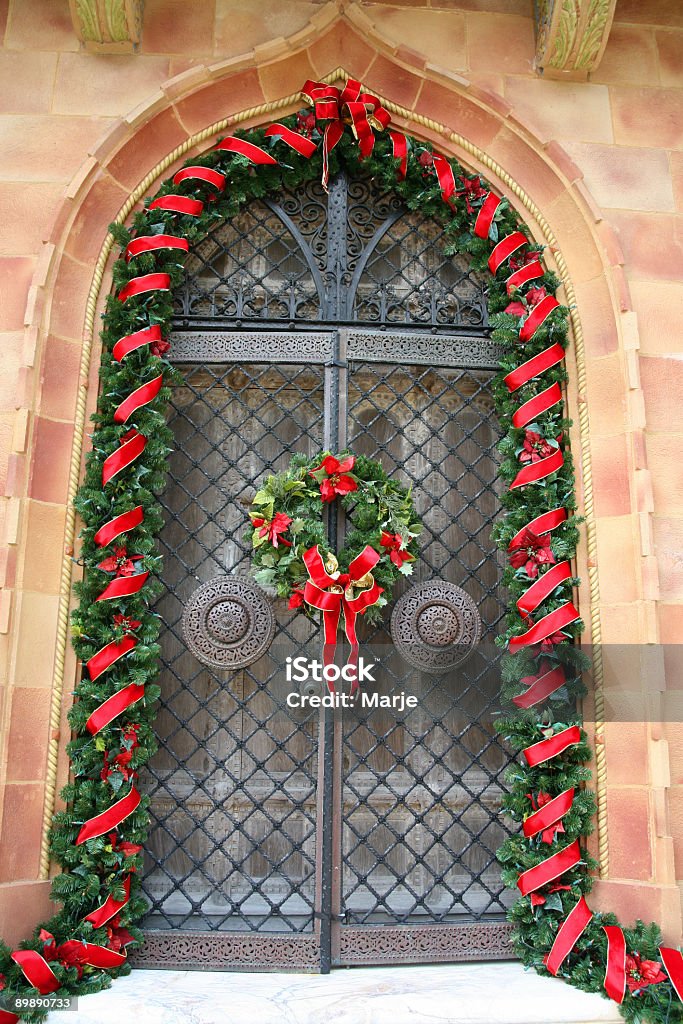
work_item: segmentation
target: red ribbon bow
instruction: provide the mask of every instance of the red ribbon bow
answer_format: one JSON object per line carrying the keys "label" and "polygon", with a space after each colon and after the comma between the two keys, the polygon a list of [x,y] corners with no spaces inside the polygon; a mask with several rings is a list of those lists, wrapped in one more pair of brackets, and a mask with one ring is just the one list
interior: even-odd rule
{"label": "red ribbon bow", "polygon": [[[307,550],[303,557],[309,576],[304,589],[304,600],[313,607],[323,612],[324,635],[324,668],[333,663],[340,616],[343,610],[346,636],[351,646],[351,653],[347,663],[353,670],[351,693],[355,692],[358,686],[356,674],[358,643],[356,632],[356,617],[376,602],[383,590],[369,574],[380,559],[381,555],[368,545],[350,564],[348,572],[331,574],[326,568],[317,545]],[[367,583],[367,587],[354,597],[350,596],[354,589]],[[327,679],[328,687],[331,693],[335,689],[332,681]]]}
{"label": "red ribbon bow", "polygon": [[363,91],[361,82],[349,78],[343,89],[310,80],[303,85],[302,95],[314,108],[316,120],[326,122],[323,132],[323,167],[322,184],[326,191],[329,179],[329,154],[342,137],[345,124],[349,124],[358,143],[362,158],[369,156],[374,148],[374,130],[385,130],[391,121],[388,111],[382,107],[377,97]]}

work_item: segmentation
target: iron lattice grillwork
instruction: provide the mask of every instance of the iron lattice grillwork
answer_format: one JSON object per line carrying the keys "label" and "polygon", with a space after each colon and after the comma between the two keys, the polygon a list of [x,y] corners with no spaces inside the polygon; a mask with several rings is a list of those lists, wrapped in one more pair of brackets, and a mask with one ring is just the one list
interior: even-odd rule
{"label": "iron lattice grillwork", "polygon": [[[170,480],[162,500],[167,519],[160,538],[166,589],[156,608],[162,620],[162,703],[157,726],[161,749],[151,761],[146,786],[152,797],[152,821],[144,888],[152,906],[146,924],[155,928],[191,928],[306,931],[313,925],[317,756],[317,722],[311,714],[295,720],[285,707],[285,684],[278,664],[269,653],[241,672],[209,670],[187,651],[182,635],[182,611],[197,585],[227,571],[246,574],[250,564],[250,543],[244,539],[246,509],[258,480],[285,467],[293,450],[316,451],[322,446],[323,373],[313,366],[291,366],[284,372],[272,366],[243,364],[238,367],[193,367],[173,395],[170,422],[177,442],[168,467]],[[278,641],[295,651],[314,631],[313,624],[278,611]]]}
{"label": "iron lattice grillwork", "polygon": [[[156,606],[163,623],[159,749],[144,778],[153,818],[143,885],[152,906],[146,920],[153,962],[266,966],[274,958],[305,969],[364,962],[509,956],[509,927],[502,922],[506,901],[493,855],[505,833],[500,817],[501,773],[509,757],[494,736],[491,713],[500,682],[490,646],[480,647],[461,666],[438,676],[409,667],[392,647],[387,626],[364,634],[371,651],[381,653],[379,694],[415,693],[420,703],[412,710],[299,711],[286,706],[285,655],[319,655],[316,625],[277,600],[275,643],[263,657],[239,672],[203,667],[188,651],[182,639],[182,611],[197,586],[223,573],[249,573],[248,504],[265,475],[285,468],[292,453],[344,447],[380,460],[390,474],[410,486],[424,525],[416,580],[442,579],[463,587],[477,604],[489,642],[503,617],[499,557],[489,531],[499,509],[495,421],[489,382],[500,355],[487,337],[485,290],[462,258],[443,257],[444,229],[405,209],[393,194],[380,194],[372,183],[338,177],[327,198],[318,185],[254,204],[231,223],[216,228],[188,259],[186,283],[177,292],[173,353],[185,376],[174,392],[170,421],[176,441],[163,501],[166,523],[161,535],[166,591]],[[345,522],[329,515],[330,547],[341,547]]]}
{"label": "iron lattice grillwork", "polygon": [[405,208],[393,193],[381,193],[372,181],[347,182],[340,178],[328,196],[317,182],[307,184],[299,194],[284,192],[279,198],[254,202],[230,222],[217,225],[188,257],[186,282],[175,292],[175,314],[182,326],[207,325],[217,320],[238,325],[264,321],[286,323],[307,322],[410,325],[439,328],[481,328],[487,325],[486,291],[482,278],[470,271],[466,257],[444,255],[445,227]]}

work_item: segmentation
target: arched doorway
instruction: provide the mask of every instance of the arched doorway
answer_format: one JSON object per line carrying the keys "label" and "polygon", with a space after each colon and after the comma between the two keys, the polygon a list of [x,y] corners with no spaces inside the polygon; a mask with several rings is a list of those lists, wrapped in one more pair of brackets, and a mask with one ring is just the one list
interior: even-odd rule
{"label": "arched doorway", "polygon": [[[506,895],[494,856],[506,832],[499,809],[506,755],[491,726],[499,684],[492,644],[505,610],[499,583],[503,565],[489,532],[499,509],[495,418],[490,383],[501,355],[488,337],[484,277],[470,272],[466,257],[444,255],[445,229],[366,180],[350,180],[343,171],[331,183],[329,197],[316,182],[254,203],[229,223],[220,223],[194,248],[175,298],[173,357],[179,373],[169,416],[175,440],[164,497],[165,523],[160,539],[166,589],[156,608],[162,620],[162,703],[156,727],[161,746],[146,772],[152,824],[142,888],[151,903],[143,962],[328,969],[332,965],[509,956]],[[183,635],[184,606],[198,585],[220,575],[249,573],[248,504],[265,475],[285,468],[292,454],[346,446],[379,461],[412,491],[424,525],[415,580],[438,579],[462,586],[475,601],[482,619],[484,645],[447,677],[409,667],[392,647],[388,624],[363,639],[383,654],[376,689],[381,695],[416,694],[417,708],[315,710],[288,707],[284,659],[319,643],[313,623],[276,601],[277,631],[271,650],[246,670],[207,668],[188,651]],[[331,519],[327,528],[337,550],[345,523]]]}

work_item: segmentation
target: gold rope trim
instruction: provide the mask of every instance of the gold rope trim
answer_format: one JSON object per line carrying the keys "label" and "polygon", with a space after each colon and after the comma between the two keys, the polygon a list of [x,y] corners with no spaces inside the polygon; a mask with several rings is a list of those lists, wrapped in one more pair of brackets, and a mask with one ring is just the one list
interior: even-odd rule
{"label": "gold rope trim", "polygon": [[[60,743],[59,735],[71,598],[73,561],[70,554],[75,542],[76,517],[74,503],[79,483],[86,420],[87,384],[80,383],[74,425],[74,438],[70,462],[65,525],[65,541],[60,580],[56,651],[50,714],[50,724],[41,843],[39,880],[49,879],[50,866],[49,833],[54,813]],[[606,790],[606,762],[604,744],[604,670],[602,661],[598,571],[588,410],[585,402],[579,402],[579,424],[582,459],[591,614],[595,695],[596,778],[597,826],[599,853],[599,878],[607,878],[608,852]],[[567,266],[549,224],[533,201],[502,167],[469,141],[436,121],[382,99],[387,110],[401,118],[440,134],[473,156],[507,186],[536,220],[547,243],[552,247],[567,298],[574,337],[579,395],[586,392],[586,372],[583,332],[577,310],[575,294]],[[221,120],[193,135],[172,151],[150,171],[131,194],[115,218],[115,223],[124,223],[135,206],[164,171],[190,150],[225,129],[300,104],[301,96],[297,93],[284,98],[253,107]],[[81,382],[88,380],[93,346],[96,310],[106,266],[114,244],[114,237],[108,232],[98,256],[86,304],[83,347],[79,373]],[[322,80],[328,83],[350,76],[343,68],[337,68]]]}

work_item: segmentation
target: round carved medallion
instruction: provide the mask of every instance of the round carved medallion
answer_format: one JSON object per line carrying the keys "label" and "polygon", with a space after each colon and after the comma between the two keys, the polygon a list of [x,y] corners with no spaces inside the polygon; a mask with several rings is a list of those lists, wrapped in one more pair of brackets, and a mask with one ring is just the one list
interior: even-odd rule
{"label": "round carved medallion", "polygon": [[405,660],[419,669],[431,672],[445,672],[462,663],[471,653],[481,636],[481,619],[475,603],[463,589],[451,583],[439,580],[432,580],[412,587],[396,602],[391,619],[391,633],[395,646]]}
{"label": "round carved medallion", "polygon": [[190,597],[183,612],[182,624],[183,634],[188,648],[197,659],[208,666],[224,669],[238,669],[250,665],[263,655],[272,642],[275,630],[275,619],[271,602],[264,592],[253,580],[243,576],[224,575],[215,578],[199,586]]}

